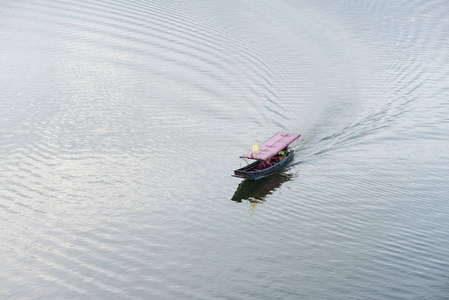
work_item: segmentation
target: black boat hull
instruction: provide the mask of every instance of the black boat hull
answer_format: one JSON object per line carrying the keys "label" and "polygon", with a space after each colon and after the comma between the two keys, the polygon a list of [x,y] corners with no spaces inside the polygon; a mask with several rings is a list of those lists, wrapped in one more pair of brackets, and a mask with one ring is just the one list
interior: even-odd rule
{"label": "black boat hull", "polygon": [[242,178],[247,179],[258,179],[269,175],[277,171],[282,168],[292,159],[294,155],[294,151],[290,150],[286,155],[284,159],[269,167],[259,170],[256,168],[263,162],[257,161],[237,170],[234,170],[234,177]]}

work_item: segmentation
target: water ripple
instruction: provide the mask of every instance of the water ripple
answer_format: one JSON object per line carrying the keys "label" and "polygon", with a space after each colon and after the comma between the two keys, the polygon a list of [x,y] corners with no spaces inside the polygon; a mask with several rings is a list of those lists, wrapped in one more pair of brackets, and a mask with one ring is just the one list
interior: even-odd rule
{"label": "water ripple", "polygon": [[[412,1],[407,3],[350,1],[345,4],[288,1],[257,3],[168,3],[164,1],[121,1],[4,3],[1,36],[6,42],[0,47],[3,75],[0,155],[1,171],[2,256],[6,262],[3,279],[6,298],[76,298],[83,297],[166,298],[276,298],[291,299],[311,297],[341,299],[442,297],[447,279],[447,177],[448,97],[447,8],[443,1]],[[259,181],[237,181],[229,176],[239,152],[278,130],[302,133],[295,159],[283,172]]]}

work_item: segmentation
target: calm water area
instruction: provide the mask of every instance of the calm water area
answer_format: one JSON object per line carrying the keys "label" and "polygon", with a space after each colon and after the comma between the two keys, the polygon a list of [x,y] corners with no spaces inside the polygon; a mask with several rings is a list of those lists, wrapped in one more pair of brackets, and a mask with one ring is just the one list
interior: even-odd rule
{"label": "calm water area", "polygon": [[[0,1],[0,252],[1,256],[0,299],[449,299],[449,2],[444,0],[376,1],[247,0],[239,1],[89,0],[75,1]],[[296,156],[280,173],[252,182],[231,177],[233,170],[246,164],[238,157],[278,132],[298,133],[302,135],[294,145]]]}

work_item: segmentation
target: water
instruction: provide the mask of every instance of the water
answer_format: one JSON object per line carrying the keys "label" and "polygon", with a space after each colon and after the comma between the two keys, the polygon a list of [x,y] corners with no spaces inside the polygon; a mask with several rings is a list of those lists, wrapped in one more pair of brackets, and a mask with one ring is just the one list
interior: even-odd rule
{"label": "water", "polygon": [[[18,298],[66,299],[81,298],[146,299],[449,299],[449,116],[449,38],[449,5],[444,1],[319,1],[101,1],[44,1],[3,1],[0,5],[0,110],[1,253],[0,294],[3,299]],[[281,173],[251,183],[229,176],[241,163],[237,157],[279,131],[302,133],[293,162]]]}

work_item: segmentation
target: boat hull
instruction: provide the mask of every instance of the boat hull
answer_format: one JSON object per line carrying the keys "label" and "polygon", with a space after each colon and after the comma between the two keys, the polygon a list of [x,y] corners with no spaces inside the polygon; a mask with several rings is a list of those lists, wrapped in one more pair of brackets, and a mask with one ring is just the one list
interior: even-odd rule
{"label": "boat hull", "polygon": [[284,159],[271,166],[267,168],[261,169],[256,168],[263,162],[257,161],[237,170],[234,170],[234,177],[242,178],[247,179],[258,179],[269,175],[275,172],[283,167],[292,159],[294,155],[294,150],[289,151]]}

